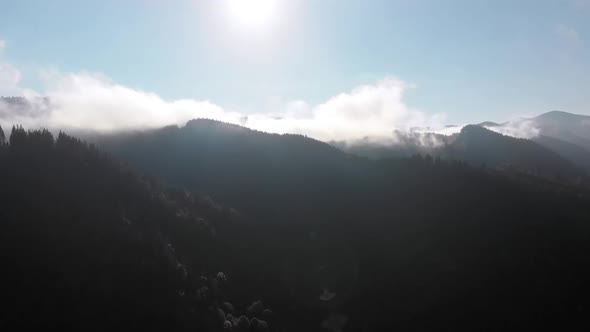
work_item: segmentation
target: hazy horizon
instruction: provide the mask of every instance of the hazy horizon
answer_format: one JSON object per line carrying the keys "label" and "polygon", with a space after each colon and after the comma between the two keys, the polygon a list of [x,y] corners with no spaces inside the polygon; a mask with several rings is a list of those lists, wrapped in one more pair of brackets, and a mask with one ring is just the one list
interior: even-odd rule
{"label": "hazy horizon", "polygon": [[[457,1],[451,8],[434,1],[313,1],[256,0],[245,6],[236,0],[212,1],[199,0],[181,1],[171,5],[155,1],[140,0],[123,3],[109,1],[84,5],[72,2],[9,1],[0,15],[0,96],[48,96],[52,101],[52,108],[40,108],[36,114],[3,114],[0,123],[106,131],[181,125],[192,118],[211,118],[269,132],[306,134],[322,140],[390,136],[393,131],[427,127],[436,132],[445,131],[445,126],[491,121],[502,122],[555,110],[589,115],[590,106],[587,100],[590,72],[587,41],[590,34],[590,4],[585,0],[501,2]],[[58,13],[67,13],[68,20],[60,21]]]}

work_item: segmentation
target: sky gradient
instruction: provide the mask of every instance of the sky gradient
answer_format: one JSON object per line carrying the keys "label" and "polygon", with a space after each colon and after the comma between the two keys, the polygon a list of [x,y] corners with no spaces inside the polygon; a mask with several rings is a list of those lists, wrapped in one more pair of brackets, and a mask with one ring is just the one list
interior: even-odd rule
{"label": "sky gradient", "polygon": [[[302,105],[301,112],[314,113],[340,96],[352,96],[364,87],[380,88],[395,83],[398,90],[385,92],[402,94],[387,102],[400,103],[413,116],[406,126],[419,125],[419,119],[461,124],[487,120],[502,121],[521,115],[533,115],[556,109],[590,116],[590,0],[483,1],[479,0],[278,0],[271,23],[254,27],[239,23],[228,12],[227,0],[130,0],[126,1],[0,0],[0,95],[21,94],[30,89],[41,95],[53,93],[68,75],[89,75],[114,85],[156,95],[166,103],[181,100],[207,101],[229,112],[247,114],[297,112],[297,105]],[[366,124],[377,125],[380,119]]]}

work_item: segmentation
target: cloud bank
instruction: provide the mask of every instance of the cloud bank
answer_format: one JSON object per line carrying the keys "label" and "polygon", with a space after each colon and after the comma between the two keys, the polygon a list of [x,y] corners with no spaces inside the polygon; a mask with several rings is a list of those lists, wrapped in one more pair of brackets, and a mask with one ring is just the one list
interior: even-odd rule
{"label": "cloud bank", "polygon": [[[207,118],[241,125],[266,132],[303,134],[324,141],[361,142],[385,146],[415,144],[426,147],[436,147],[442,144],[438,136],[432,134],[452,135],[459,132],[463,126],[445,126],[446,115],[442,113],[431,115],[408,106],[404,99],[404,94],[415,86],[399,79],[388,77],[371,84],[356,87],[349,91],[332,97],[321,103],[313,105],[303,100],[284,101],[279,98],[271,99],[270,112],[246,113],[235,110],[229,110],[208,100],[183,99],[168,101],[156,94],[136,89],[116,83],[104,75],[88,72],[64,73],[45,71],[39,74],[46,87],[40,92],[20,87],[21,73],[16,67],[7,62],[3,62],[0,54],[0,95],[21,95],[24,99],[0,100],[0,124],[6,128],[18,123],[28,128],[47,128],[51,130],[111,132],[150,129],[173,125],[184,126],[190,119]],[[520,119],[499,126],[487,128],[505,135],[523,138],[532,138],[540,134],[533,122]],[[565,29],[563,33],[571,38],[575,37],[572,31]],[[0,40],[0,53],[7,44]]]}
{"label": "cloud bank", "polygon": [[486,126],[485,128],[503,135],[519,138],[531,139],[539,136],[540,132],[535,123],[533,119],[526,119],[516,119],[505,123],[500,126]]}
{"label": "cloud bank", "polygon": [[[430,115],[407,106],[403,99],[405,93],[412,85],[395,78],[386,78],[373,84],[356,87],[349,92],[332,97],[320,104],[313,105],[301,100],[275,103],[273,112],[248,114],[226,109],[210,101],[188,99],[168,101],[155,94],[121,85],[100,74],[82,73],[53,74],[46,77],[46,89],[42,92],[22,90],[28,105],[14,105],[6,103],[0,106],[0,124],[7,125],[18,123],[30,128],[45,127],[51,129],[78,130],[89,130],[107,132],[156,128],[168,125],[183,125],[193,118],[208,118],[243,125],[250,128],[275,133],[291,133],[304,134],[320,140],[354,140],[369,136],[393,139],[396,130],[407,131],[418,128],[444,129],[445,114]],[[5,75],[0,84],[15,90],[20,79],[20,72],[7,65],[3,70],[11,75]]]}
{"label": "cloud bank", "polygon": [[256,114],[249,116],[246,125],[254,129],[284,133],[294,133],[305,134],[321,140],[350,140],[359,139],[369,136],[376,138],[394,138],[396,131],[409,131],[419,128],[433,128],[440,129],[444,128],[445,114],[428,115],[407,105],[403,99],[404,93],[413,86],[403,81],[392,78],[386,78],[371,85],[360,86],[347,93],[342,93],[329,99],[323,103],[312,106],[303,101],[295,101],[287,103],[277,114]]}

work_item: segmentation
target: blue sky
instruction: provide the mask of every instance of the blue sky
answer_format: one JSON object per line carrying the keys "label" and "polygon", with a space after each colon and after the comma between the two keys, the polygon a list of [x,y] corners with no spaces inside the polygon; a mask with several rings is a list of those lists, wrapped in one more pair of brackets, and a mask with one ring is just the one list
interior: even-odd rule
{"label": "blue sky", "polygon": [[112,0],[92,1],[54,0],[0,0],[0,62],[20,72],[18,87],[44,93],[47,73],[97,73],[122,86],[157,95],[167,102],[181,99],[206,100],[225,109],[246,114],[271,111],[277,100],[282,106],[289,101],[303,101],[308,105],[319,105],[343,93],[350,93],[356,87],[374,84],[387,77],[404,81],[403,104],[428,116],[446,113],[446,123],[465,123],[487,120],[502,121],[518,115],[535,114],[556,109],[590,115],[590,0],[453,0],[278,0],[272,21],[263,27],[241,26],[228,13],[228,0]]}

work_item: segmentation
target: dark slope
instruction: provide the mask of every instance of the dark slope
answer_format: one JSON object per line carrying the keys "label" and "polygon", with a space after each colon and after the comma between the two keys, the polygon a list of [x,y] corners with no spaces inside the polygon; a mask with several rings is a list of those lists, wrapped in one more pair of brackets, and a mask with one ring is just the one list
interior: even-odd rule
{"label": "dark slope", "polygon": [[197,297],[197,288],[212,282],[200,276],[213,273],[224,267],[223,238],[214,235],[231,225],[230,215],[209,200],[193,196],[184,191],[163,186],[154,180],[142,177],[97,150],[63,134],[55,140],[48,131],[27,132],[17,127],[10,136],[10,146],[0,142],[0,247],[3,265],[0,279],[3,309],[0,315],[0,326],[6,329],[22,330],[28,328],[43,329],[98,331],[110,330],[175,331],[209,330],[216,326],[208,307],[213,302]]}
{"label": "dark slope", "polygon": [[[243,228],[227,229],[240,253],[232,266],[231,275],[275,309],[281,331],[320,330],[322,320],[334,313],[344,314],[349,318],[346,330],[474,330],[484,326],[491,330],[505,330],[588,327],[586,318],[590,291],[586,281],[590,276],[589,266],[590,206],[586,191],[518,173],[509,178],[493,170],[481,170],[459,163],[416,157],[411,159],[371,161],[347,155],[323,143],[294,135],[271,135],[213,121],[198,120],[182,128],[172,127],[145,133],[103,138],[99,144],[137,167],[199,191],[210,191],[215,197],[232,206],[238,205],[247,218]],[[322,300],[323,288],[336,294],[333,299]],[[533,145],[542,158],[546,150]]]}
{"label": "dark slope", "polygon": [[577,166],[582,169],[583,169],[588,173],[590,173],[590,151],[579,146],[553,137],[541,135],[532,139],[532,140],[545,147],[551,150],[556,152],[564,158],[572,162]]}
{"label": "dark slope", "polygon": [[445,148],[445,156],[449,158],[464,160],[474,165],[485,164],[490,167],[511,167],[527,173],[552,178],[562,177],[567,178],[577,178],[584,173],[573,164],[557,153],[538,144],[531,140],[519,139],[499,134],[479,126],[470,125],[463,128],[460,134]]}
{"label": "dark slope", "polygon": [[409,136],[398,135],[399,138],[405,138],[392,145],[375,144],[367,141],[333,144],[347,152],[374,159],[387,158],[406,158],[416,154],[429,155],[446,159],[464,161],[476,166],[484,164],[493,168],[507,168],[552,179],[559,178],[570,180],[574,180],[584,176],[586,172],[585,155],[582,149],[566,142],[561,143],[549,137],[536,140],[528,140],[505,136],[489,130],[479,125],[470,125],[463,128],[459,134],[448,136],[433,134],[428,134]]}
{"label": "dark slope", "polygon": [[[331,188],[347,186],[359,176],[358,164],[363,162],[327,144],[297,135],[279,135],[262,133],[238,126],[209,120],[192,120],[183,128],[171,127],[121,138],[105,138],[99,143],[105,149],[150,173],[158,175],[175,184],[186,185],[199,192],[211,195],[214,199],[226,202],[240,210],[255,207],[269,218],[276,218],[276,222],[296,221],[301,218],[302,204],[308,205],[303,209],[318,210],[325,198],[315,188],[318,183]],[[278,198],[286,204],[265,204],[262,202],[275,202]],[[348,178],[344,184],[340,178]]]}

